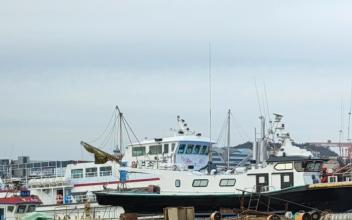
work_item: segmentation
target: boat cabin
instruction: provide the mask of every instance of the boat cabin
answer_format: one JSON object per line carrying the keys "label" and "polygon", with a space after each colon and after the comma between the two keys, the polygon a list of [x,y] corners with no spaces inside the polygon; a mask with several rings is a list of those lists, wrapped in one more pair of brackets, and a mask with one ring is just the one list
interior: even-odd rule
{"label": "boat cabin", "polygon": [[185,120],[181,119],[179,115],[177,118],[178,125],[178,129],[173,129],[175,133],[172,137],[148,139],[135,143],[126,146],[123,153],[124,153],[123,161],[127,167],[142,168],[166,169],[181,170],[199,170],[207,166],[209,159],[208,153],[211,144],[215,144],[208,138],[205,138],[199,133],[190,130]]}
{"label": "boat cabin", "polygon": [[139,143],[135,143],[128,146],[126,148],[125,154],[123,159],[127,166],[145,168],[151,168],[166,169],[170,168],[175,169],[180,169],[199,170],[207,166],[209,159],[208,153],[210,144],[209,139],[201,137],[200,135],[181,135],[183,136],[178,136],[166,138],[156,138],[152,140],[146,140]]}
{"label": "boat cabin", "polygon": [[158,185],[161,193],[182,193],[187,192],[202,193],[206,194],[210,192],[223,193],[232,193],[234,192],[240,194],[244,191],[251,192],[266,192],[279,191],[288,188],[313,184],[320,182],[320,174],[324,160],[301,157],[272,157],[267,160],[267,165],[255,165],[244,167],[238,167],[232,172],[217,173],[211,175],[199,172],[192,175],[186,172],[179,171],[172,174],[168,171],[158,171],[160,178],[160,184]]}
{"label": "boat cabin", "polygon": [[29,191],[21,191],[21,192],[19,196],[15,195],[9,196],[11,197],[6,197],[0,198],[0,220],[4,220],[19,219],[22,217],[27,214],[35,211],[37,206],[41,203],[40,199],[36,196],[30,195]]}

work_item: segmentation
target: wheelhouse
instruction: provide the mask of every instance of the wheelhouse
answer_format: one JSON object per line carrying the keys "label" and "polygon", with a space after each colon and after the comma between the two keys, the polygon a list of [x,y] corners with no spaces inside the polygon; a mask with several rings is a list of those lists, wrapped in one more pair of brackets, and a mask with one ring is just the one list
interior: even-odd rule
{"label": "wheelhouse", "polygon": [[208,139],[198,136],[174,136],[176,137],[154,139],[152,140],[146,140],[140,143],[135,143],[127,146],[124,157],[124,161],[127,166],[149,168],[160,168],[167,167],[177,169],[193,169],[198,170],[206,166],[208,162],[208,155],[210,143]]}
{"label": "wheelhouse", "polygon": [[28,193],[24,194],[23,195],[21,191],[21,196],[14,196],[2,198],[0,198],[0,219],[19,219],[25,215],[27,214],[35,211],[37,206],[41,203],[40,199],[36,196],[31,196],[29,195],[29,191],[25,191]]}

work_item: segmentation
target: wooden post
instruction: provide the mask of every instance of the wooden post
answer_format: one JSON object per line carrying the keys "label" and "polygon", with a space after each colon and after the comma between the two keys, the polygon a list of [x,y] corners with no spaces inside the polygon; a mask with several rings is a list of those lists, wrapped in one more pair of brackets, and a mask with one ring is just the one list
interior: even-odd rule
{"label": "wooden post", "polygon": [[242,194],[240,202],[240,208],[242,212],[244,209],[244,196],[245,192],[243,191],[242,190]]}

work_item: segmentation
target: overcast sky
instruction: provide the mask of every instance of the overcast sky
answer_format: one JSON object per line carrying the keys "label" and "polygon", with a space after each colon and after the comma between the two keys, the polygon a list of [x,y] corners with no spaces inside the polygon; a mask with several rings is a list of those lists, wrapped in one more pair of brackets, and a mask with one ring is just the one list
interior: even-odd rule
{"label": "overcast sky", "polygon": [[34,159],[92,159],[78,143],[82,140],[92,140],[103,131],[109,120],[115,105],[119,105],[138,136],[154,138],[170,135],[170,128],[175,127],[177,114],[186,119],[191,128],[208,136],[209,130],[208,45],[210,40],[212,47],[213,131],[212,138],[216,139],[229,108],[233,111],[232,143],[237,144],[253,139],[253,128],[258,125],[259,111],[255,83],[263,100],[266,86],[269,111],[283,114],[291,135],[297,142],[338,140],[340,107],[343,103],[343,124],[344,138],[347,137],[348,114],[352,76],[352,1],[284,1],[280,0],[274,1],[208,1],[121,1],[117,0],[93,1],[50,1],[44,0],[22,1],[14,0],[8,1],[0,0],[0,150],[0,158],[13,158],[19,155],[29,155]]}

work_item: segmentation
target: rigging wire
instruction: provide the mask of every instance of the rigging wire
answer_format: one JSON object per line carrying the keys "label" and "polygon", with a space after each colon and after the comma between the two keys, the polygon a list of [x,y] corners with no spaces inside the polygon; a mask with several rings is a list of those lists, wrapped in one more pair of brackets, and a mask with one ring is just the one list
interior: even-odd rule
{"label": "rigging wire", "polygon": [[[136,135],[128,122],[125,117],[121,118],[123,119],[123,123],[126,131],[126,133],[130,142],[131,145],[132,143],[132,141],[128,131],[127,132],[127,128],[129,129],[136,140],[139,146],[143,146],[142,145],[139,140],[137,136]],[[148,152],[146,155],[150,161],[149,155]],[[138,160],[138,156],[136,156],[137,161]]]}
{"label": "rigging wire", "polygon": [[132,133],[134,137],[137,141],[137,142],[141,147],[141,144],[137,136],[136,135],[128,122],[124,116],[123,119]]}
{"label": "rigging wire", "polygon": [[[140,140],[138,138],[134,132],[132,128],[124,116],[120,117],[120,112],[118,108],[114,108],[114,110],[111,116],[107,125],[102,133],[97,137],[89,142],[92,143],[96,143],[99,147],[101,149],[106,149],[106,147],[112,145],[115,150],[119,140],[119,135],[118,131],[121,129],[121,136],[122,134],[122,130],[124,130],[125,131],[129,141],[132,145],[132,141],[131,132],[133,137],[137,140],[137,143],[141,146]],[[120,147],[119,145],[119,149],[122,153],[122,149],[124,144],[122,142]],[[117,123],[122,124],[124,125],[120,127],[122,128],[118,128]]]}
{"label": "rigging wire", "polygon": [[[234,127],[237,128],[239,135],[242,139],[242,140],[247,141],[245,140],[250,140],[250,136],[249,135],[245,129],[243,129],[243,127],[239,121],[232,113],[232,112],[230,113],[232,118],[237,125],[237,126]],[[244,137],[245,136],[247,137]]]}
{"label": "rigging wire", "polygon": [[[246,141],[250,140],[250,138],[248,134],[243,128],[241,124],[241,123],[235,118],[231,110],[230,115],[231,117],[234,122],[237,126],[235,126],[235,130],[238,132],[236,132],[242,141]],[[218,137],[216,142],[220,148],[220,146],[225,146],[225,138],[228,137],[223,134],[229,135],[225,132],[225,131],[227,124],[228,117],[227,119],[227,116],[222,124]]]}
{"label": "rigging wire", "polygon": [[114,121],[113,125],[110,129],[109,132],[105,137],[105,138],[102,143],[101,148],[104,149],[105,149],[106,146],[110,143],[111,143],[111,141],[114,135],[113,136],[115,129],[116,131],[116,127],[117,117],[115,113],[114,117]]}
{"label": "rigging wire", "polygon": [[87,142],[92,143],[93,143],[100,139],[105,133],[108,129],[110,126],[112,120],[116,114],[116,110],[114,108],[114,111],[113,111],[108,123],[104,130],[99,136],[94,139],[90,141]]}
{"label": "rigging wire", "polygon": [[221,129],[218,137],[216,143],[219,143],[220,141],[221,139],[222,141],[223,135],[225,132],[224,131],[226,127],[226,123],[227,119],[226,117],[221,127]]}
{"label": "rigging wire", "polygon": [[127,135],[128,139],[131,145],[132,143],[132,141],[129,133],[127,129],[125,121],[123,119],[122,123],[123,121],[124,126],[123,126]]}

